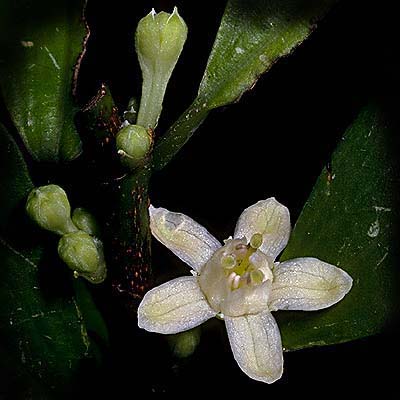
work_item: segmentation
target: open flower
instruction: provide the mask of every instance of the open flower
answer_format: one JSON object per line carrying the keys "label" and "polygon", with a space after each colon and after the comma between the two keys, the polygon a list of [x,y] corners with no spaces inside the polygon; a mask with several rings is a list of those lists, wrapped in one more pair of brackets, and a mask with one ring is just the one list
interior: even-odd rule
{"label": "open flower", "polygon": [[193,275],[174,279],[151,290],[145,295],[138,309],[138,326],[149,331],[166,334],[173,334],[190,329],[217,315],[224,318],[233,355],[242,370],[253,379],[269,383],[276,381],[283,375],[283,353],[279,329],[271,311],[284,310],[297,310],[312,311],[329,307],[341,300],[349,291],[352,285],[352,278],[344,271],[332,265],[314,258],[299,258],[279,263],[274,261],[287,244],[290,234],[290,218],[288,209],[272,198],[258,202],[245,210],[238,220],[233,238],[226,239],[223,246],[203,227],[186,215],[171,212],[163,208],[150,207],[150,226],[154,236],[194,270]]}

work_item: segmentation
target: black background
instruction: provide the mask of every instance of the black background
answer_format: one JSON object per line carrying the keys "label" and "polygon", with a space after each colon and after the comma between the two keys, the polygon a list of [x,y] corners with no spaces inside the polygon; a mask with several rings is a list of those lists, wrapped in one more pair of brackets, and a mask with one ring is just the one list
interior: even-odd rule
{"label": "black background", "polygon": [[[319,174],[344,131],[365,104],[372,99],[378,99],[391,107],[396,105],[399,78],[397,18],[391,3],[342,1],[329,13],[309,39],[290,56],[282,60],[258,82],[254,90],[244,95],[240,102],[212,113],[179,155],[161,172],[154,176],[151,189],[153,204],[187,214],[203,224],[221,240],[232,233],[237,217],[244,208],[261,199],[273,196],[290,208],[293,223],[299,214]],[[160,392],[193,395],[198,393],[212,395],[218,392],[231,396],[241,392],[250,395],[276,393],[294,389],[322,395],[350,386],[356,388],[394,386],[397,355],[396,332],[392,327],[380,335],[345,344],[285,354],[284,378],[271,386],[252,381],[240,371],[233,359],[221,324],[214,322],[203,333],[200,346],[190,360],[178,361],[171,358],[166,343],[156,335],[139,332],[131,339],[134,343],[127,353],[124,345],[109,359],[112,366],[106,373],[109,384],[105,385],[112,392],[129,390],[133,393]],[[133,2],[114,0],[112,6],[102,7],[93,2],[88,9],[88,17],[93,33],[89,43],[88,57],[82,71],[81,80],[82,97],[89,95],[100,81],[108,82],[117,101],[123,106],[133,94],[140,95],[140,73],[134,52],[133,37],[136,21],[149,10],[148,2]],[[189,28],[188,40],[168,88],[158,132],[162,133],[184,110],[195,96],[224,8],[224,1],[211,3],[158,1],[154,3],[156,10],[170,11],[177,5]],[[153,266],[162,281],[185,272],[185,268],[161,246],[155,244]]]}
{"label": "black background", "polygon": [[[361,109],[373,98],[396,110],[399,79],[397,16],[391,2],[360,2],[343,0],[319,23],[318,28],[293,54],[277,63],[237,104],[212,112],[190,141],[172,162],[152,179],[151,196],[153,204],[189,215],[204,225],[221,240],[232,234],[236,220],[242,210],[258,200],[273,196],[290,209],[294,224],[317,178],[344,131]],[[84,369],[81,378],[81,395],[113,395],[133,398],[137,395],[159,392],[184,395],[246,394],[250,396],[293,391],[324,396],[337,390],[345,395],[347,388],[363,389],[372,387],[387,388],[396,384],[398,355],[397,332],[393,323],[380,335],[340,345],[309,349],[285,354],[284,374],[281,380],[270,386],[253,381],[241,372],[232,357],[222,323],[215,321],[206,324],[200,345],[192,357],[184,361],[173,359],[164,337],[139,330],[108,304],[99,290],[97,299],[106,316],[111,334],[111,347],[106,353],[104,368],[94,374]],[[194,99],[225,5],[224,0],[210,3],[185,1],[140,1],[114,0],[105,4],[89,0],[87,16],[91,31],[86,58],[83,63],[79,83],[79,97],[82,104],[94,95],[102,81],[108,84],[120,109],[124,109],[130,97],[140,95],[141,77],[134,50],[134,31],[138,20],[152,9],[170,11],[177,5],[189,28],[189,36],[180,60],[169,84],[157,133],[161,135]],[[154,243],[154,269],[160,282],[188,271],[184,266],[163,247]]]}

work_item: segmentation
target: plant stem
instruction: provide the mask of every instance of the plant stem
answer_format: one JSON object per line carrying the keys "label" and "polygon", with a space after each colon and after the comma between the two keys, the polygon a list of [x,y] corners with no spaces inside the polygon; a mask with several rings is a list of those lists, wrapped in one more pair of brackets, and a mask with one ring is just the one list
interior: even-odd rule
{"label": "plant stem", "polygon": [[137,171],[126,176],[118,182],[115,188],[115,196],[113,220],[111,227],[111,243],[112,265],[110,269],[113,291],[122,297],[128,308],[135,307],[151,285],[151,271],[150,267],[151,247],[151,235],[149,226],[148,203],[148,187],[151,174],[150,167],[147,165]]}

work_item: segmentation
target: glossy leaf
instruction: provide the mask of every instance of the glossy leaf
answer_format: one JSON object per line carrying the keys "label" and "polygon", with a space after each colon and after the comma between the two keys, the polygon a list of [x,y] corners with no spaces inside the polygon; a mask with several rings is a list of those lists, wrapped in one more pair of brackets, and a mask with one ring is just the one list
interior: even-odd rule
{"label": "glossy leaf", "polygon": [[193,103],[161,139],[155,149],[154,156],[154,167],[159,168],[164,167],[186,142],[212,109],[237,101],[244,92],[252,88],[261,74],[270,69],[273,64],[280,58],[288,54],[298,45],[308,37],[314,27],[314,22],[328,11],[334,0],[311,1],[301,0],[282,1],[278,0],[257,0],[250,3],[244,0],[229,0],[199,89],[198,96]]}
{"label": "glossy leaf", "polygon": [[78,156],[81,151],[81,144],[74,122],[74,117],[77,110],[72,97],[74,74],[74,67],[81,52],[86,33],[82,20],[83,0],[61,0],[57,1],[43,0],[34,2],[27,0],[18,1],[6,0],[0,3],[0,84],[6,105],[16,127],[32,157],[39,161],[68,161]]}
{"label": "glossy leaf", "polygon": [[393,308],[394,287],[396,280],[394,274],[398,264],[398,247],[395,240],[395,232],[398,216],[399,171],[395,161],[397,156],[393,147],[396,139],[395,132],[384,121],[383,116],[376,107],[371,106],[363,110],[352,126],[347,130],[331,160],[331,170],[323,170],[295,226],[291,239],[281,259],[289,259],[297,257],[312,256],[338,266],[350,274],[353,279],[353,287],[348,295],[338,304],[325,310],[313,312],[283,312],[277,313],[278,320],[285,348],[290,350],[317,345],[333,344],[363,337],[379,332],[390,319]]}
{"label": "glossy leaf", "polygon": [[[62,383],[69,382],[80,367],[83,360],[89,356],[89,341],[81,310],[73,295],[72,286],[69,282],[70,273],[56,259],[52,259],[40,244],[45,240],[29,222],[24,210],[25,198],[33,186],[23,159],[15,143],[7,133],[4,127],[0,124],[0,179],[2,190],[0,209],[0,256],[1,260],[0,279],[2,283],[0,287],[0,362],[2,371],[11,375],[15,379],[22,378],[21,383],[28,385],[34,384],[47,389]],[[50,241],[56,247],[56,242]]]}

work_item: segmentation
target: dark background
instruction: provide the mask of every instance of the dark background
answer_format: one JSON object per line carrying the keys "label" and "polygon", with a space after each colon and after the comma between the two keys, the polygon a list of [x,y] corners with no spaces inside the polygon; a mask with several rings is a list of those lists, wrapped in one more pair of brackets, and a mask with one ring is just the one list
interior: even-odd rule
{"label": "dark background", "polygon": [[[154,205],[185,213],[204,225],[221,240],[232,234],[237,218],[243,209],[259,200],[274,196],[289,208],[294,224],[316,180],[346,128],[370,100],[378,100],[397,113],[399,81],[397,14],[391,2],[362,2],[343,0],[320,22],[317,30],[293,54],[277,63],[238,103],[213,112],[175,159],[152,179],[151,198]],[[344,388],[395,387],[398,355],[397,328],[393,323],[380,335],[340,345],[309,349],[285,354],[284,378],[270,386],[253,381],[241,372],[232,357],[222,323],[215,320],[206,324],[199,346],[193,356],[185,360],[174,359],[164,337],[140,331],[117,310],[111,306],[100,290],[96,297],[110,327],[111,345],[105,356],[105,366],[98,372],[83,371],[80,395],[85,396],[110,395],[133,398],[137,395],[162,392],[178,395],[223,395],[285,393],[292,390],[323,396],[338,390],[345,395]],[[89,1],[87,17],[91,30],[87,54],[82,66],[79,84],[79,99],[83,105],[94,95],[102,82],[107,83],[120,109],[125,109],[131,96],[140,96],[141,76],[134,50],[134,33],[137,21],[154,8],[171,12],[175,4],[189,27],[189,36],[180,60],[169,84],[157,133],[161,135],[179,116],[195,97],[226,2],[154,1],[115,0],[106,3]],[[188,271],[184,266],[163,247],[154,243],[153,266],[160,282]]]}
{"label": "dark background", "polygon": [[[178,156],[161,172],[154,176],[151,189],[153,204],[186,213],[204,225],[220,239],[230,236],[241,211],[258,200],[273,196],[291,209],[292,221],[296,220],[317,178],[344,131],[365,104],[374,98],[396,109],[399,78],[397,17],[391,2],[370,2],[342,1],[329,13],[309,39],[292,54],[275,65],[239,103],[213,112]],[[135,342],[128,352],[123,344],[110,358],[106,387],[112,392],[131,391],[132,395],[139,393],[162,392],[187,395],[220,393],[234,395],[240,392],[250,395],[280,393],[293,389],[322,394],[350,386],[357,388],[394,386],[397,355],[396,332],[393,325],[380,335],[345,344],[285,354],[285,366],[283,378],[271,387],[251,380],[242,373],[232,358],[222,325],[216,321],[207,325],[199,347],[192,357],[184,361],[173,360],[165,342],[156,335],[140,332],[130,340]],[[108,83],[117,102],[124,108],[131,95],[140,95],[140,73],[134,52],[133,34],[136,22],[151,9],[145,2],[115,0],[105,8],[94,2],[90,3],[87,12],[92,34],[81,77],[81,100],[91,95],[102,80]],[[168,88],[158,130],[159,135],[184,111],[196,94],[224,7],[224,1],[209,3],[184,1],[155,1],[156,11],[170,11],[177,5],[189,28],[188,40]],[[153,265],[161,280],[181,274],[186,269],[165,249],[155,243]]]}

